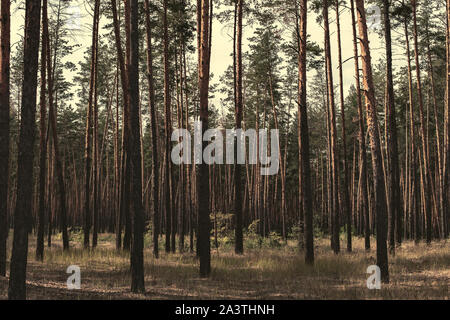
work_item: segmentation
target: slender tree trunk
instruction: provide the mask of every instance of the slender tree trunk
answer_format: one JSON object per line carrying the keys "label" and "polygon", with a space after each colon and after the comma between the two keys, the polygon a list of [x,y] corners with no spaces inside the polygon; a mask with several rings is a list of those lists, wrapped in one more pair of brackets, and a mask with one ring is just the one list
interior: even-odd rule
{"label": "slender tree trunk", "polygon": [[[98,138],[99,140],[98,131],[98,86],[96,78],[94,82],[93,113],[93,150],[92,154],[93,158],[93,225],[92,246],[93,248],[97,247],[99,227],[99,208],[101,204],[101,176],[100,172],[102,167],[99,167],[99,145]],[[97,70],[98,63],[98,42],[99,24],[100,14],[99,12],[97,18],[95,21],[94,30],[96,38],[95,51],[95,60],[94,62]],[[95,77],[97,78],[98,71],[97,71]]]}
{"label": "slender tree trunk", "polygon": [[131,260],[131,274],[132,280],[131,287],[131,291],[135,293],[141,293],[145,292],[144,277],[144,257],[143,253],[144,245],[144,213],[142,205],[142,180],[140,142],[139,103],[139,40],[138,17],[138,0],[130,0],[130,33],[131,37],[130,42],[130,62],[128,71],[129,87],[129,91],[131,142],[129,150],[129,155],[131,160],[132,182],[132,196],[133,208],[132,231]]}
{"label": "slender tree trunk", "polygon": [[37,80],[39,45],[40,17],[41,9],[41,1],[27,0],[26,3],[25,34],[24,45],[24,68],[27,72],[23,74],[22,91],[21,121],[18,150],[17,189],[16,202],[14,218],[14,233],[8,294],[9,299],[26,299],[26,275],[28,244],[28,234],[31,224],[31,212],[33,168],[35,133],[35,123]]}
{"label": "slender tree trunk", "polygon": [[388,259],[386,239],[387,235],[387,218],[386,214],[387,208],[384,176],[382,164],[381,145],[379,133],[379,129],[377,115],[377,106],[375,96],[372,72],[371,58],[368,37],[365,11],[364,6],[364,0],[356,0],[356,5],[358,16],[359,35],[361,48],[363,76],[363,82],[365,91],[367,119],[372,156],[372,160],[374,180],[374,190],[376,211],[377,215],[376,220],[377,246],[377,264],[381,271],[381,278],[384,283],[389,283]]}
{"label": "slender tree trunk", "polygon": [[370,250],[370,230],[368,198],[367,179],[367,168],[366,145],[365,138],[364,117],[362,103],[360,81],[359,60],[357,44],[356,23],[354,4],[354,0],[351,0],[352,29],[353,35],[354,58],[357,99],[359,130],[359,164],[360,168],[359,181],[359,189],[362,197],[358,209],[363,213],[358,216],[364,217],[365,250]]}
{"label": "slender tree trunk", "polygon": [[[49,120],[50,126],[52,133],[52,138],[54,153],[54,159],[56,167],[59,190],[60,210],[60,216],[59,214],[60,222],[60,228],[62,233],[63,243],[63,249],[68,251],[69,247],[69,241],[67,227],[67,215],[66,192],[66,187],[64,181],[63,166],[60,159],[59,148],[56,124],[56,111],[54,107],[53,96],[53,81],[50,56],[50,44],[47,40],[47,66],[48,84],[49,116]],[[43,31],[46,32],[48,36],[48,30]],[[45,27],[48,27],[48,24],[45,24]]]}
{"label": "slender tree trunk", "polygon": [[[210,38],[209,34],[210,30],[210,0],[197,0],[197,11],[200,16],[201,25],[198,31],[200,36],[199,59],[199,81],[200,103],[200,122],[202,126],[202,136],[208,128],[208,100],[210,73]],[[209,214],[210,214],[209,205],[209,178],[208,165],[202,161],[200,162],[198,176],[198,190],[197,194],[198,200],[198,246],[200,262],[200,277],[208,277],[211,271],[211,267],[210,262],[211,258],[210,253],[210,234],[211,226]],[[202,147],[202,153],[207,146],[207,142],[203,140]]]}
{"label": "slender tree trunk", "polygon": [[[127,101],[125,105],[126,109],[124,109],[123,140],[124,150],[123,157],[124,178],[122,182],[122,195],[123,199],[122,216],[124,219],[125,226],[123,244],[123,249],[127,251],[131,250],[132,232],[132,218],[131,179],[132,175],[131,168],[131,161],[129,147],[131,144],[131,136],[130,119],[129,82],[127,82],[127,86],[124,90],[128,91],[127,96]],[[125,31],[126,37],[125,42],[126,46],[125,55],[125,70],[128,71],[130,60],[131,32],[130,28],[131,24],[130,9],[130,0],[124,0]],[[128,80],[128,73],[127,78]]]}
{"label": "slender tree trunk", "polygon": [[409,35],[407,21],[404,21],[404,26],[406,45],[406,51],[408,74],[409,109],[410,119],[410,133],[411,149],[410,172],[410,184],[411,192],[409,192],[409,197],[410,197],[408,210],[414,223],[412,224],[414,228],[414,234],[415,242],[418,243],[420,238],[419,213],[419,197],[417,173],[417,158],[415,142],[415,127],[414,106],[413,93],[412,72],[410,54]]}
{"label": "slender tree trunk", "polygon": [[340,102],[341,109],[342,127],[342,138],[343,156],[344,178],[344,186],[342,190],[343,193],[344,207],[342,211],[345,212],[345,216],[347,227],[347,251],[350,252],[352,251],[352,226],[351,209],[349,193],[349,177],[347,157],[346,124],[344,99],[343,76],[342,53],[341,44],[340,13],[339,0],[335,0],[336,2],[336,21],[337,27],[338,49],[339,76]]}
{"label": "slender tree trunk", "polygon": [[383,0],[384,20],[386,51],[386,133],[387,131],[386,140],[388,161],[387,186],[389,191],[388,212],[389,228],[388,226],[389,242],[389,248],[391,253],[395,253],[395,238],[397,233],[397,243],[401,244],[401,217],[401,205],[401,198],[399,178],[399,168],[397,131],[395,101],[393,84],[392,63],[392,46],[391,35],[390,10],[390,0]]}
{"label": "slender tree trunk", "polygon": [[438,211],[438,215],[440,212],[441,227],[438,232],[442,235],[446,232],[444,230],[445,220],[443,208],[443,196],[444,192],[443,187],[443,172],[441,136],[439,126],[439,117],[438,112],[436,90],[433,64],[431,54],[430,41],[429,26],[427,21],[426,30],[426,45],[428,68],[428,74],[431,86],[431,91],[433,102],[433,108],[435,128],[436,142],[436,161],[435,161],[437,170],[436,171],[436,188],[439,192],[436,192],[436,196],[439,208]]}
{"label": "slender tree trunk", "polygon": [[48,37],[46,30],[48,30],[47,11],[47,0],[43,0],[42,5],[42,33],[41,56],[41,75],[40,110],[40,149],[39,172],[39,198],[38,219],[36,250],[36,260],[43,261],[44,255],[44,240],[45,218],[45,190],[47,145],[46,124],[46,90],[47,86],[46,79],[47,45]]}
{"label": "slender tree trunk", "polygon": [[334,92],[332,68],[329,27],[328,10],[328,0],[323,0],[323,13],[325,36],[325,54],[327,67],[328,81],[328,95],[330,114],[331,144],[331,156],[332,178],[333,187],[332,202],[332,250],[337,254],[340,250],[340,244],[339,233],[340,229],[339,218],[339,169],[338,171],[339,166],[337,138],[336,115],[334,97]]}
{"label": "slender tree trunk", "polygon": [[98,36],[97,21],[99,17],[99,11],[100,1],[96,0],[94,10],[91,55],[91,69],[89,93],[89,98],[87,110],[86,130],[85,141],[85,193],[84,216],[84,248],[89,248],[89,240],[91,225],[91,218],[90,195],[91,186],[90,184],[91,180],[92,146],[92,136],[93,108],[97,75],[96,57],[97,53]]}
{"label": "slender tree trunk", "polygon": [[310,153],[309,132],[307,110],[307,63],[306,59],[307,41],[307,0],[302,0],[300,4],[299,23],[299,41],[298,74],[299,78],[298,97],[299,101],[298,106],[298,128],[299,134],[298,138],[299,148],[299,166],[301,175],[299,189],[299,196],[301,200],[305,217],[304,235],[305,253],[305,263],[309,265],[314,265],[314,242],[313,209],[313,196],[311,188]]}
{"label": "slender tree trunk", "polygon": [[443,173],[444,179],[444,183],[443,205],[444,216],[445,222],[444,234],[447,239],[449,234],[450,224],[449,201],[449,191],[450,179],[449,175],[450,165],[450,102],[450,29],[450,0],[447,0],[447,4],[446,9],[447,16],[446,27],[447,27],[446,34],[446,71],[447,75],[446,79],[445,110],[445,154],[444,168]]}
{"label": "slender tree trunk", "polygon": [[8,192],[9,170],[9,157],[10,135],[10,45],[10,0],[1,0],[1,11],[0,56],[0,276],[6,276],[6,244],[9,231],[8,216]]}
{"label": "slender tree trunk", "polygon": [[[128,77],[126,72],[125,61],[121,43],[120,27],[120,23],[118,19],[116,0],[111,0],[112,13],[113,19],[115,39],[116,48],[120,71],[121,82],[123,97],[123,119],[122,142],[122,147],[121,164],[122,166],[120,182],[119,195],[120,199],[119,204],[119,208],[116,219],[116,248],[118,251],[121,247],[121,238],[122,220],[124,217],[129,215],[129,167],[129,161],[126,156],[128,145],[129,130],[128,126],[129,120],[128,81]],[[128,244],[125,243],[129,240],[124,238],[123,244],[124,248],[129,248]]]}
{"label": "slender tree trunk", "polygon": [[153,79],[153,58],[152,53],[151,32],[150,13],[149,0],[145,0],[146,28],[147,52],[147,78],[149,86],[149,104],[151,119],[152,149],[152,172],[153,180],[152,184],[153,206],[153,250],[155,258],[159,258],[159,249],[158,242],[160,217],[159,214],[159,198],[158,194],[159,188],[159,173],[158,148],[157,144],[158,144],[156,111],[155,98],[155,93]]}
{"label": "slender tree trunk", "polygon": [[171,252],[172,212],[171,194],[172,178],[170,160],[171,132],[172,131],[171,116],[171,101],[170,92],[169,47],[168,32],[167,11],[168,1],[164,0],[164,13],[163,17],[164,39],[164,94],[165,116],[165,179],[164,188],[166,225],[166,239],[165,246],[166,252]]}
{"label": "slender tree trunk", "polygon": [[424,115],[421,76],[421,72],[419,60],[418,44],[417,21],[416,15],[417,5],[416,0],[412,0],[413,16],[413,31],[414,47],[416,70],[416,75],[417,91],[419,107],[421,130],[423,170],[423,189],[424,199],[423,208],[426,221],[426,240],[429,245],[431,243],[432,233],[432,224],[431,191],[431,184],[429,162],[429,158],[427,146],[428,141],[427,137],[427,133]]}
{"label": "slender tree trunk", "polygon": [[[243,16],[243,5],[244,0],[237,0],[237,37],[236,60],[236,80],[237,84],[236,89],[236,108],[235,112],[236,124],[236,129],[238,130],[242,128],[243,105],[242,84],[243,80],[242,55],[242,40],[243,28],[242,24]],[[236,238],[235,249],[236,254],[243,254],[244,249],[243,246],[243,223],[242,200],[242,187],[241,166],[235,162],[235,199],[235,215],[236,219],[235,240]],[[237,159],[237,144],[235,144],[235,159]],[[237,138],[241,140],[241,137]]]}

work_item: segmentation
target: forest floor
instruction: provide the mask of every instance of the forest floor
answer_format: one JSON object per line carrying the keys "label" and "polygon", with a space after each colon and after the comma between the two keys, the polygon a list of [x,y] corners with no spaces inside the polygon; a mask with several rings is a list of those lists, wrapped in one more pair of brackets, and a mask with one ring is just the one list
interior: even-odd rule
{"label": "forest floor", "polygon": [[[35,261],[35,238],[31,236],[27,272],[27,298],[32,299],[296,299],[449,299],[450,269],[450,245],[447,241],[435,242],[428,246],[423,243],[416,245],[412,242],[405,242],[396,251],[395,257],[390,256],[390,284],[383,284],[381,290],[368,290],[366,283],[369,276],[366,272],[368,266],[375,264],[374,238],[372,241],[373,249],[369,252],[364,251],[364,239],[354,237],[353,252],[347,253],[344,246],[340,255],[333,254],[329,247],[329,239],[316,239],[316,258],[314,267],[305,266],[303,255],[298,250],[294,241],[277,248],[264,247],[251,249],[247,248],[244,256],[235,255],[231,246],[226,248],[212,249],[212,273],[209,279],[201,279],[198,275],[198,263],[194,254],[189,253],[168,255],[162,250],[160,259],[154,260],[149,244],[145,252],[145,294],[130,294],[129,289],[130,283],[129,256],[125,253],[117,253],[115,249],[114,234],[101,234],[97,248],[92,250],[82,250],[82,239],[72,239],[70,251],[63,253],[61,241],[55,237],[51,249],[45,248],[45,258],[43,263]],[[68,290],[66,283],[68,276],[66,270],[69,265],[78,265],[81,270],[81,290]],[[8,278],[0,277],[0,299],[7,299]],[[11,248],[11,237],[9,237],[9,248]]]}

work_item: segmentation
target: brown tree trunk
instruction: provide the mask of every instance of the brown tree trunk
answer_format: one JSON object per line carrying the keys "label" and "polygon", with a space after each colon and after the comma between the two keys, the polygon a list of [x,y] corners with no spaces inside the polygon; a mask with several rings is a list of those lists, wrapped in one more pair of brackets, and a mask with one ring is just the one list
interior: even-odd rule
{"label": "brown tree trunk", "polygon": [[138,17],[138,0],[131,0],[130,3],[130,62],[128,71],[129,87],[130,121],[131,134],[130,139],[129,157],[131,160],[132,182],[131,188],[132,192],[133,213],[132,226],[131,265],[131,274],[132,280],[131,287],[131,291],[135,293],[145,293],[144,276],[144,258],[143,254],[144,240],[144,213],[142,205],[142,180],[140,142],[139,105],[139,40]]}
{"label": "brown tree trunk", "polygon": [[436,144],[436,159],[435,161],[437,170],[436,171],[436,190],[437,188],[436,196],[438,204],[438,213],[440,215],[441,224],[439,230],[440,237],[445,233],[444,229],[445,224],[445,220],[443,208],[443,196],[444,192],[443,187],[443,169],[441,137],[440,133],[439,122],[438,106],[436,92],[433,63],[431,55],[430,41],[429,28],[428,22],[426,22],[426,49],[427,53],[428,73],[429,79],[431,86],[431,91],[433,103],[434,122],[435,126]]}
{"label": "brown tree trunk", "polygon": [[31,224],[31,210],[34,150],[35,134],[35,121],[37,80],[39,45],[40,18],[41,8],[41,1],[26,0],[26,10],[24,49],[24,68],[27,72],[24,73],[22,85],[22,99],[20,131],[18,149],[17,190],[16,202],[14,218],[14,232],[9,284],[8,295],[8,299],[20,299],[22,300],[26,298],[26,275],[28,243],[28,234]]}
{"label": "brown tree trunk", "polygon": [[345,217],[347,226],[347,251],[350,252],[352,251],[352,226],[351,209],[349,193],[349,177],[347,157],[347,151],[345,109],[344,99],[343,76],[342,53],[341,44],[340,13],[339,0],[335,0],[336,2],[336,20],[337,28],[338,50],[339,76],[340,102],[341,109],[342,127],[342,138],[343,156],[344,178],[344,186],[342,190],[343,193],[344,207],[342,211],[345,213]]}
{"label": "brown tree trunk", "polygon": [[365,139],[364,116],[363,112],[360,82],[359,60],[357,44],[356,23],[354,4],[354,0],[351,0],[352,29],[353,35],[354,58],[357,100],[358,113],[359,131],[359,171],[360,169],[359,178],[359,190],[358,194],[361,194],[360,203],[358,209],[362,213],[358,215],[364,218],[365,249],[370,251],[370,234],[369,211],[369,205],[367,183],[367,168],[366,145]]}
{"label": "brown tree trunk", "polygon": [[421,130],[422,150],[423,172],[423,185],[422,185],[424,197],[423,209],[426,220],[426,240],[429,245],[431,243],[432,233],[432,228],[431,221],[432,223],[431,192],[431,185],[428,150],[427,143],[427,134],[423,106],[423,102],[421,78],[421,72],[419,60],[418,44],[417,21],[416,15],[417,5],[416,0],[412,0],[413,16],[413,31],[414,47],[416,70],[417,93],[418,97]]}
{"label": "brown tree trunk", "polygon": [[[99,164],[99,145],[98,138],[99,140],[98,129],[98,86],[96,78],[94,82],[93,113],[93,150],[92,154],[93,160],[93,167],[92,165],[93,173],[93,225],[92,246],[93,248],[97,247],[99,227],[99,207],[101,204],[100,198],[101,190],[101,178]],[[98,13],[97,19],[94,21],[95,25],[93,26],[96,38],[95,53],[95,61],[94,61],[97,71],[98,61],[98,40],[99,24],[100,14]]]}
{"label": "brown tree trunk", "polygon": [[169,63],[168,32],[167,11],[168,1],[164,0],[164,12],[163,17],[164,39],[163,38],[164,45],[164,94],[165,116],[165,173],[164,177],[165,181],[164,186],[165,190],[164,194],[165,204],[166,230],[165,249],[167,253],[171,251],[172,214],[171,191],[172,182],[171,179],[172,179],[170,159],[171,133],[172,133],[171,112],[171,108]]}
{"label": "brown tree trunk", "polygon": [[444,226],[445,224],[444,233],[445,237],[447,238],[449,234],[450,224],[449,201],[449,191],[450,179],[449,175],[450,165],[450,102],[450,0],[447,0],[446,13],[447,13],[446,26],[446,71],[447,75],[446,79],[445,110],[445,154],[444,168],[443,172],[444,180],[443,184],[444,184],[443,204],[444,218],[445,219]]}
{"label": "brown tree trunk", "polygon": [[[243,16],[243,5],[244,0],[237,0],[237,34],[236,63],[236,108],[235,112],[236,130],[242,129],[243,105],[242,84],[243,80],[242,55],[242,44],[243,28],[242,24]],[[235,197],[234,201],[235,205],[234,209],[236,218],[235,241],[235,254],[243,254],[244,249],[243,244],[243,223],[242,200],[242,186],[241,167],[236,161],[234,170],[235,176]],[[237,144],[235,144],[235,159],[237,159]],[[242,137],[238,137],[239,140]]]}
{"label": "brown tree trunk", "polygon": [[48,32],[47,9],[47,0],[43,0],[42,5],[42,33],[41,56],[41,68],[40,73],[41,81],[40,104],[40,149],[39,172],[39,203],[37,225],[36,259],[39,261],[43,261],[44,255],[44,240],[45,218],[45,190],[47,145],[46,124],[46,90],[47,86],[46,79],[47,45]]}
{"label": "brown tree trunk", "polygon": [[340,232],[339,215],[340,208],[339,203],[339,159],[337,141],[336,113],[335,109],[333,80],[331,55],[328,10],[328,0],[323,0],[323,13],[325,36],[325,55],[327,67],[327,73],[329,109],[331,137],[331,156],[332,178],[333,189],[332,200],[332,213],[331,218],[332,236],[331,234],[332,242],[332,248],[335,254],[339,253],[340,249],[339,230]]}
{"label": "brown tree trunk", "polygon": [[418,243],[421,236],[420,234],[419,215],[419,187],[417,175],[417,158],[415,142],[415,127],[414,106],[413,93],[412,72],[410,54],[409,35],[407,21],[404,21],[404,26],[406,45],[406,51],[408,74],[409,109],[410,119],[410,133],[411,149],[410,172],[410,188],[409,197],[410,197],[408,210],[412,221],[415,222],[410,224],[414,227],[414,234],[415,242]]}
{"label": "brown tree trunk", "polygon": [[[200,36],[199,59],[199,82],[200,104],[200,122],[202,126],[202,136],[208,128],[208,100],[210,73],[210,38],[209,34],[210,30],[210,0],[197,0],[197,11],[201,18],[200,30],[198,30]],[[210,253],[210,234],[211,226],[209,214],[210,214],[209,205],[209,178],[208,165],[202,161],[200,162],[198,176],[198,190],[197,194],[198,200],[198,246],[200,262],[200,277],[208,277],[211,271],[211,267],[210,262],[211,258]],[[207,142],[203,140],[202,147],[202,152],[207,146]]]}
{"label": "brown tree trunk", "polygon": [[387,131],[386,140],[388,163],[387,184],[389,197],[388,206],[389,206],[388,215],[389,224],[388,227],[389,248],[391,253],[395,253],[395,239],[397,234],[397,243],[401,243],[402,226],[401,225],[401,195],[400,191],[399,174],[398,144],[397,135],[396,115],[393,78],[392,69],[392,43],[391,38],[390,7],[390,0],[383,0],[384,20],[386,51],[386,133]]}
{"label": "brown tree trunk", "polygon": [[377,106],[375,96],[372,72],[371,59],[367,29],[366,18],[364,6],[364,0],[356,0],[356,5],[358,16],[359,35],[361,48],[363,76],[364,91],[366,102],[367,121],[371,147],[374,182],[374,190],[376,211],[377,215],[376,220],[377,248],[377,264],[381,271],[381,278],[384,283],[389,283],[388,260],[386,239],[387,235],[387,219],[386,212],[387,210],[385,186],[382,161],[380,136],[379,135],[379,128],[377,116]]}
{"label": "brown tree trunk", "polygon": [[153,206],[153,250],[155,258],[159,258],[159,249],[158,242],[160,217],[159,212],[159,171],[158,150],[157,121],[156,116],[155,93],[153,79],[153,58],[152,53],[151,32],[150,13],[149,0],[145,0],[146,29],[147,51],[147,78],[149,86],[149,104],[151,119],[152,149],[152,173],[153,179],[152,184]]}
{"label": "brown tree trunk", "polygon": [[[127,101],[124,106],[123,129],[124,134],[123,137],[123,169],[122,192],[122,212],[121,214],[124,219],[125,226],[124,230],[123,249],[127,251],[131,250],[132,230],[132,224],[131,217],[132,213],[131,192],[131,161],[129,149],[131,136],[130,119],[129,121],[130,113],[129,88],[129,82],[127,82],[127,87],[124,89],[128,92],[126,96]],[[126,46],[125,55],[125,71],[127,72],[129,67],[130,61],[131,32],[130,28],[131,24],[130,19],[130,0],[124,0],[125,31],[126,37],[125,42]],[[129,81],[127,73],[127,81]]]}
{"label": "brown tree trunk", "polygon": [[1,0],[1,13],[0,56],[0,276],[6,276],[6,243],[9,231],[8,220],[8,192],[9,170],[9,157],[10,135],[10,103],[9,99],[10,91],[10,0]]}
{"label": "brown tree trunk", "polygon": [[[60,216],[59,214],[60,222],[60,228],[62,233],[63,243],[63,249],[68,251],[69,247],[69,241],[67,229],[67,218],[66,195],[66,187],[64,181],[63,166],[60,159],[59,148],[56,124],[56,111],[54,107],[53,96],[53,81],[50,56],[50,44],[47,40],[47,67],[48,81],[49,119],[50,126],[52,133],[52,138],[54,153],[54,159],[56,167],[59,190],[60,210]],[[44,25],[48,28],[48,23]],[[48,29],[44,31],[48,34]]]}
{"label": "brown tree trunk", "polygon": [[[116,218],[116,248],[118,251],[121,247],[121,238],[122,220],[124,217],[129,215],[129,167],[129,161],[126,156],[128,145],[129,130],[128,125],[129,121],[128,80],[125,64],[125,60],[121,44],[120,25],[118,18],[116,0],[111,0],[112,13],[113,19],[115,39],[116,48],[120,71],[121,82],[123,97],[123,119],[122,142],[122,146],[121,163],[122,167],[120,180],[119,195],[120,198],[119,203],[119,209]],[[124,240],[124,248],[129,248],[129,246],[125,244],[125,238]]]}
{"label": "brown tree trunk", "polygon": [[93,112],[93,108],[97,75],[97,68],[96,64],[97,58],[98,31],[97,26],[98,26],[97,21],[99,17],[99,11],[100,1],[96,0],[95,3],[93,21],[93,29],[92,38],[90,79],[89,96],[87,111],[87,113],[85,143],[85,193],[84,216],[84,248],[89,248],[89,240],[91,225],[91,218],[90,196],[91,184],[90,186],[92,155],[92,132]]}
{"label": "brown tree trunk", "polygon": [[301,175],[299,189],[299,196],[302,204],[305,217],[304,231],[305,259],[305,263],[309,265],[314,265],[314,237],[313,214],[313,196],[311,188],[310,153],[309,134],[307,110],[307,64],[306,60],[307,40],[307,0],[302,0],[300,4],[299,21],[299,41],[298,74],[299,78],[298,97],[298,130],[299,134],[298,138],[299,148],[299,175]]}

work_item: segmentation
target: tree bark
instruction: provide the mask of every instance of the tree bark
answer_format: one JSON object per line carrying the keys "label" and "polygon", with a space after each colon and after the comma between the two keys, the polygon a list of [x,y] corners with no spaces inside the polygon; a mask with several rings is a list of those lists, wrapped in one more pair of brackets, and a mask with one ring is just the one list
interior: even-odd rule
{"label": "tree bark", "polygon": [[354,0],[351,0],[352,27],[355,70],[356,89],[357,97],[358,117],[359,129],[359,165],[360,169],[359,180],[359,190],[362,198],[358,207],[362,212],[359,216],[364,218],[364,225],[365,247],[366,250],[370,250],[370,232],[369,209],[369,205],[367,183],[367,167],[366,144],[365,139],[364,116],[363,112],[360,82],[359,60],[357,44],[356,23],[354,4]]}
{"label": "tree bark", "polygon": [[166,252],[171,252],[172,216],[171,190],[172,184],[172,178],[170,158],[170,152],[172,128],[171,117],[171,107],[170,84],[169,55],[167,11],[168,1],[164,0],[164,12],[163,17],[164,39],[163,38],[164,45],[164,94],[165,116],[165,172],[164,195],[165,203],[166,231],[165,248]]}
{"label": "tree bark", "polygon": [[299,38],[298,74],[299,78],[298,97],[299,101],[298,106],[298,128],[299,134],[298,138],[299,148],[299,166],[300,170],[299,175],[301,175],[299,189],[299,196],[301,200],[305,217],[304,234],[305,256],[305,263],[309,265],[314,265],[314,237],[313,214],[313,196],[311,188],[310,152],[309,133],[307,110],[307,64],[306,60],[307,40],[307,0],[302,0],[300,4],[299,23]]}
{"label": "tree bark", "polygon": [[426,126],[425,122],[423,104],[422,86],[421,79],[421,70],[419,60],[418,43],[417,20],[416,14],[417,8],[416,0],[412,0],[413,16],[413,28],[414,50],[416,69],[416,77],[417,91],[419,106],[419,110],[421,130],[422,151],[423,171],[423,181],[422,185],[424,197],[423,209],[426,220],[426,240],[427,244],[431,244],[432,232],[432,224],[431,191],[431,184],[429,162],[429,158],[427,144],[428,143]]}
{"label": "tree bark", "polygon": [[47,85],[46,80],[47,45],[48,32],[47,9],[47,0],[42,0],[42,33],[41,56],[41,69],[40,73],[41,81],[40,104],[40,149],[39,172],[39,209],[38,207],[36,254],[36,260],[43,261],[44,253],[45,206],[45,189],[46,167],[47,142],[46,127],[46,89]]}
{"label": "tree bark", "polygon": [[[59,152],[59,148],[56,124],[56,111],[54,107],[53,96],[53,81],[51,65],[50,58],[50,44],[47,40],[47,63],[48,85],[49,111],[49,120],[50,126],[52,133],[52,139],[54,151],[54,159],[56,167],[59,190],[60,210],[60,216],[59,214],[60,222],[60,228],[62,233],[63,243],[63,249],[68,251],[69,247],[69,241],[67,229],[67,216],[66,195],[63,170],[63,166],[61,160]],[[48,30],[44,31],[48,34]]]}
{"label": "tree bark", "polygon": [[143,254],[144,242],[144,214],[142,204],[142,178],[141,163],[140,140],[139,105],[139,40],[138,17],[138,0],[131,0],[130,3],[130,62],[128,71],[129,87],[130,121],[131,134],[130,139],[129,157],[131,160],[132,182],[132,195],[133,207],[132,232],[131,257],[131,274],[132,278],[131,291],[135,293],[145,293],[144,276],[144,258]]}
{"label": "tree bark", "polygon": [[160,216],[159,213],[159,172],[158,149],[157,122],[156,115],[155,94],[153,78],[153,58],[152,51],[151,32],[150,13],[149,0],[145,0],[146,29],[147,51],[147,78],[149,86],[149,106],[151,118],[152,149],[152,173],[153,179],[152,184],[153,206],[153,251],[155,258],[159,258],[159,248],[158,243]]}
{"label": "tree bark", "polygon": [[339,202],[339,161],[337,141],[336,113],[335,109],[333,80],[330,41],[328,10],[328,0],[323,0],[323,13],[325,36],[325,55],[327,67],[327,73],[329,109],[331,137],[331,157],[332,179],[333,188],[332,201],[332,213],[331,218],[332,236],[331,234],[332,242],[332,250],[337,254],[340,250],[340,244],[339,233],[340,229],[339,218],[340,207]]}
{"label": "tree bark", "polygon": [[387,183],[389,197],[388,206],[389,223],[388,227],[389,249],[391,253],[395,254],[395,238],[397,238],[397,243],[401,244],[401,201],[399,169],[397,130],[396,119],[396,115],[393,78],[392,65],[392,47],[391,34],[390,9],[390,0],[383,0],[384,20],[386,51],[386,133],[387,131],[386,140],[388,162]]}
{"label": "tree bark", "polygon": [[344,186],[342,190],[343,194],[344,207],[342,211],[345,213],[345,217],[347,226],[347,251],[350,252],[352,251],[352,226],[351,209],[349,193],[349,186],[350,188],[347,156],[346,125],[345,108],[344,99],[343,76],[342,53],[341,44],[340,13],[339,0],[335,0],[336,2],[336,20],[337,28],[338,50],[339,75],[340,103],[341,108],[342,130],[343,163],[344,171]]}
{"label": "tree bark", "polygon": [[14,218],[14,232],[12,254],[10,269],[10,277],[8,293],[8,298],[13,300],[26,298],[26,274],[28,243],[28,234],[31,224],[31,206],[33,190],[32,190],[35,131],[36,124],[35,123],[37,80],[39,45],[40,17],[41,9],[41,1],[27,0],[26,5],[25,31],[24,48],[24,70],[28,70],[23,74],[22,90],[23,94],[22,99],[20,131],[18,149],[18,160],[16,202]]}
{"label": "tree bark", "polygon": [[[199,83],[200,105],[200,122],[202,126],[202,136],[208,128],[208,100],[210,73],[210,0],[197,0],[197,11],[200,15],[201,27],[198,31],[200,35],[199,60]],[[200,262],[200,277],[208,277],[211,271],[211,267],[210,262],[211,258],[210,253],[210,232],[211,228],[209,204],[209,173],[207,164],[201,161],[198,174],[198,190],[197,194],[198,200],[198,246]],[[202,147],[202,153],[207,146],[207,142],[203,140]]]}
{"label": "tree bark", "polygon": [[446,80],[445,119],[445,129],[446,133],[445,138],[445,152],[444,173],[443,171],[444,178],[444,182],[443,207],[445,223],[444,234],[447,239],[449,234],[450,224],[449,201],[449,191],[450,179],[449,175],[450,165],[450,102],[450,0],[447,0],[446,11],[447,16],[446,27],[447,27],[446,34],[446,71],[447,75]]}
{"label": "tree bark", "polygon": [[389,282],[388,260],[386,239],[387,235],[387,219],[386,212],[387,210],[385,186],[382,161],[380,136],[379,135],[379,128],[377,116],[377,109],[372,72],[371,58],[364,5],[364,0],[356,0],[356,6],[358,14],[358,20],[360,44],[361,48],[363,76],[364,91],[366,102],[367,122],[370,139],[374,180],[374,190],[376,211],[377,215],[376,220],[377,246],[377,264],[381,271],[381,280],[385,283]]}
{"label": "tree bark", "polygon": [[[242,84],[243,80],[242,55],[242,44],[243,28],[242,24],[243,16],[243,4],[244,0],[237,0],[237,33],[236,64],[236,108],[235,112],[236,128],[238,130],[242,128],[243,106]],[[235,190],[234,188],[235,195],[235,214],[236,220],[235,239],[235,254],[243,254],[244,249],[243,244],[243,223],[242,200],[242,187],[241,166],[235,162]],[[237,159],[237,144],[235,144],[235,159]]]}
{"label": "tree bark", "polygon": [[91,217],[90,194],[91,187],[90,183],[92,162],[92,144],[93,110],[96,83],[97,79],[97,67],[96,63],[97,59],[98,31],[97,26],[98,26],[97,22],[99,15],[100,0],[96,0],[94,8],[93,25],[91,56],[90,82],[86,124],[85,147],[85,193],[84,216],[84,248],[89,248],[91,223],[92,215]]}
{"label": "tree bark", "polygon": [[10,135],[10,47],[10,0],[1,0],[1,10],[0,57],[0,276],[6,276],[6,244],[9,231],[8,216],[8,192],[9,170],[9,157]]}

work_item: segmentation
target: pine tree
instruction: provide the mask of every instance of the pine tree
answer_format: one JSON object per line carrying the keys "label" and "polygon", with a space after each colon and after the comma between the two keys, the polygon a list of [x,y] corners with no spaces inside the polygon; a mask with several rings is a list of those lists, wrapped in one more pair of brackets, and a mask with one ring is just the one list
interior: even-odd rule
{"label": "pine tree", "polygon": [[28,246],[28,233],[31,227],[31,214],[33,166],[34,154],[35,129],[36,125],[35,122],[37,87],[37,76],[38,66],[41,1],[26,0],[26,11],[24,53],[24,70],[28,71],[24,73],[22,91],[22,100],[20,133],[18,149],[18,170],[16,203],[14,217],[14,231],[8,294],[8,298],[13,300],[26,298],[26,273]]}
{"label": "pine tree", "polygon": [[381,278],[383,282],[388,283],[389,281],[388,260],[386,239],[387,235],[387,217],[386,213],[387,209],[384,176],[382,165],[381,145],[379,133],[379,127],[377,115],[377,106],[373,80],[372,67],[364,4],[364,0],[356,0],[356,7],[358,14],[358,19],[359,33],[362,61],[364,93],[366,101],[367,124],[369,133],[372,157],[373,175],[376,211],[377,215],[376,219],[377,247],[377,264],[381,271]]}
{"label": "pine tree", "polygon": [[0,10],[1,17],[0,50],[0,276],[6,276],[6,243],[9,231],[8,218],[8,190],[9,174],[10,122],[10,0],[2,0]]}

